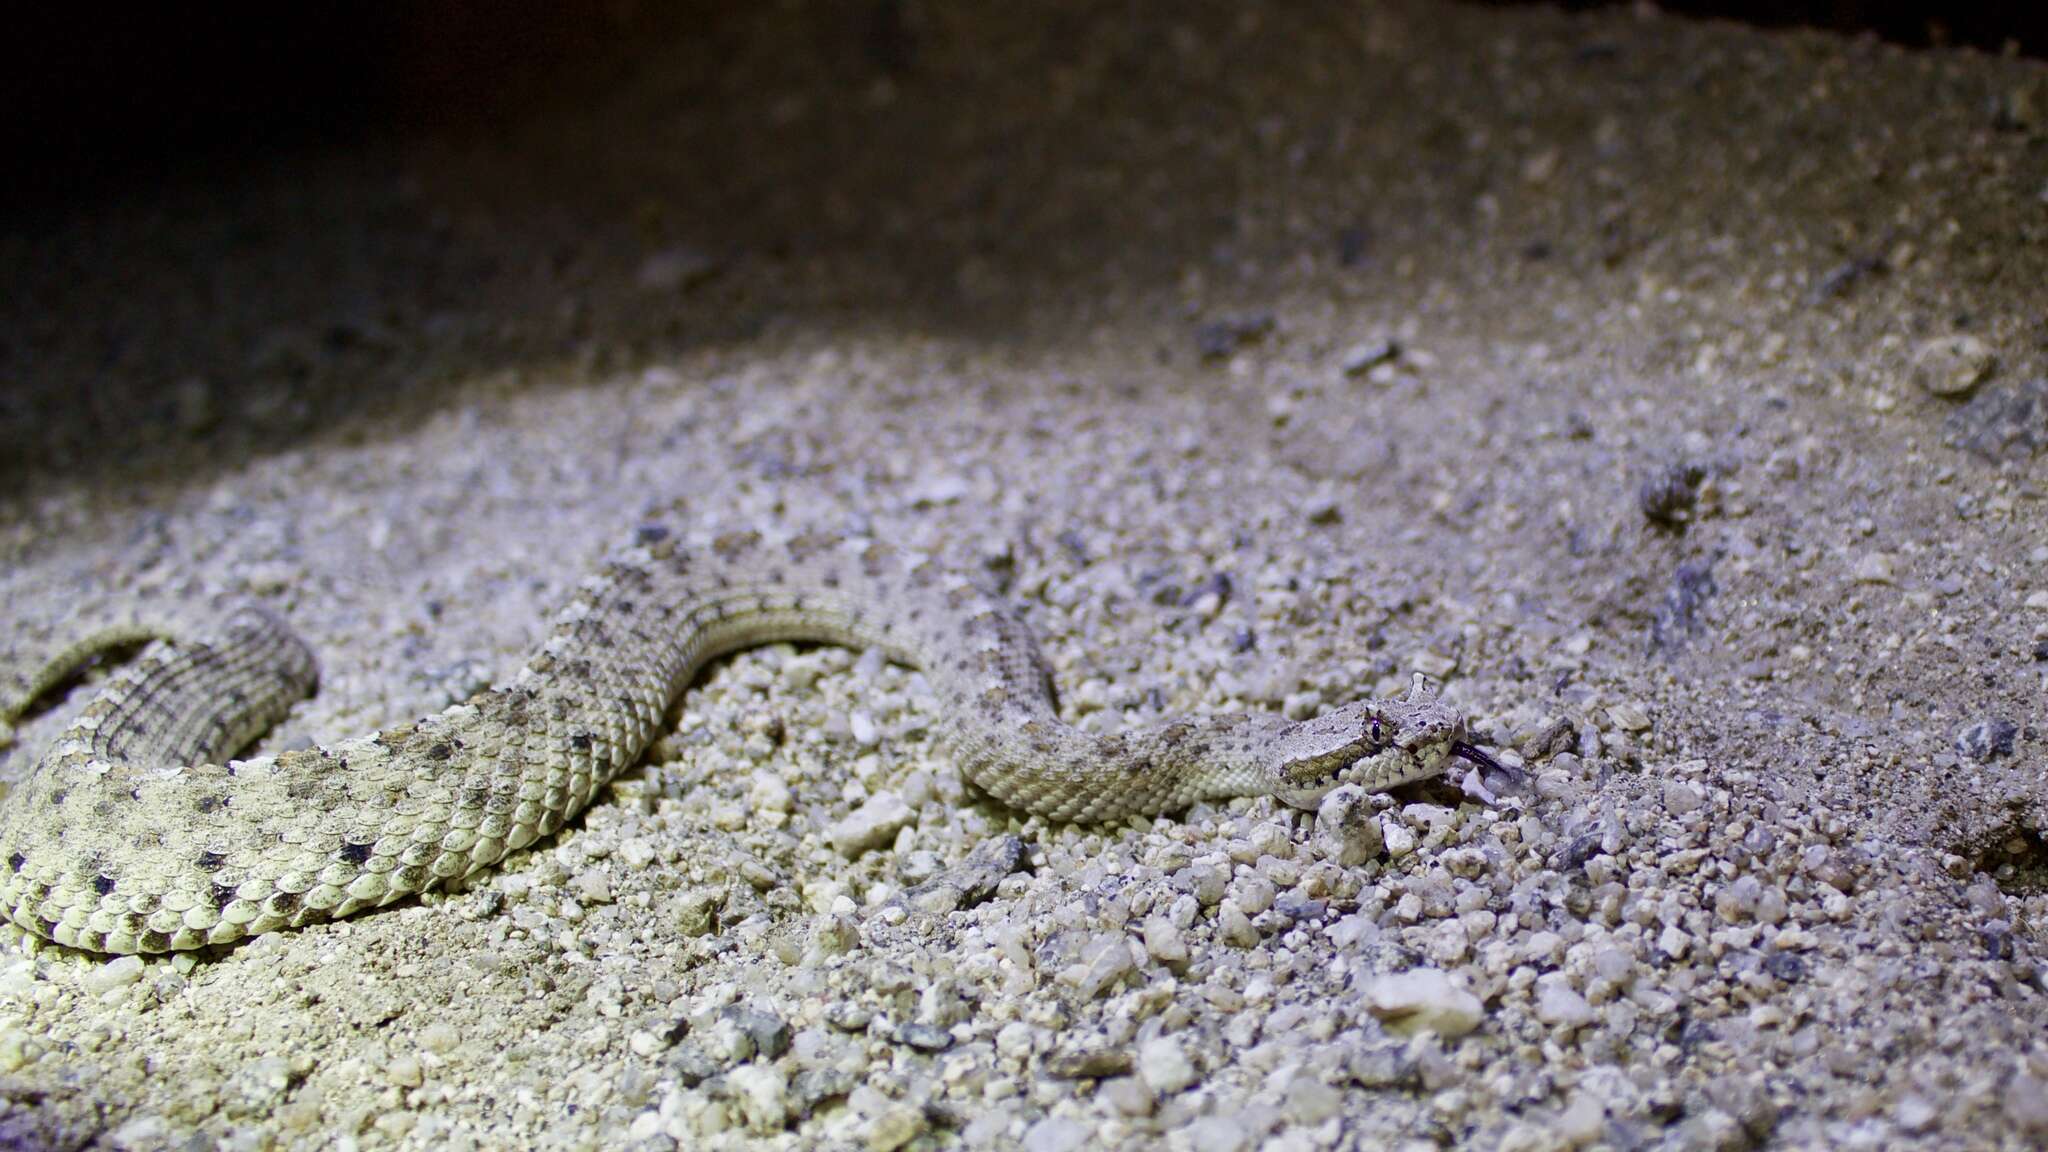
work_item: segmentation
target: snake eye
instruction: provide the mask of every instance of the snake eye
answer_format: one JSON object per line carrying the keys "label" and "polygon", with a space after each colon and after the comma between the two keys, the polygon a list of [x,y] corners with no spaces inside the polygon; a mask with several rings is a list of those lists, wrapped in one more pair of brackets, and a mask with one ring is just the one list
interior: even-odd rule
{"label": "snake eye", "polygon": [[1375,718],[1370,722],[1369,731],[1369,741],[1376,746],[1384,744],[1384,734],[1381,719]]}

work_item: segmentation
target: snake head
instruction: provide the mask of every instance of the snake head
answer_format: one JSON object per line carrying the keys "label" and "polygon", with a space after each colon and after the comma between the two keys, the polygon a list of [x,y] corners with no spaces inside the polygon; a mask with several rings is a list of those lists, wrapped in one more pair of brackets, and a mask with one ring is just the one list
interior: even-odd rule
{"label": "snake head", "polygon": [[1343,784],[1356,784],[1372,792],[1443,774],[1454,760],[1462,758],[1491,771],[1502,767],[1468,741],[1465,717],[1426,689],[1419,674],[1406,695],[1396,699],[1358,701],[1289,727],[1275,744],[1272,791],[1283,803],[1313,810],[1327,792]]}

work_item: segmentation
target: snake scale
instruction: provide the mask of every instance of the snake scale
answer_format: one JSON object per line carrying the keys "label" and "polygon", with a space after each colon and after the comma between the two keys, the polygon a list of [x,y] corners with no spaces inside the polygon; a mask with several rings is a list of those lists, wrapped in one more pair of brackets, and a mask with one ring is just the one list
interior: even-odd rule
{"label": "snake scale", "polygon": [[810,534],[780,541],[742,532],[689,548],[662,526],[649,525],[578,588],[544,641],[510,681],[415,723],[339,742],[245,761],[228,761],[314,687],[314,658],[280,619],[249,602],[222,602],[196,619],[152,620],[146,610],[69,648],[0,693],[0,718],[13,716],[92,655],[114,644],[148,642],[102,689],[0,806],[0,910],[22,929],[64,945],[106,954],[187,949],[346,916],[467,876],[556,831],[655,739],[673,700],[715,656],[779,640],[873,647],[925,671],[943,707],[942,726],[963,776],[1002,802],[1053,821],[1096,822],[1174,811],[1198,800],[1267,793],[1305,807],[1342,782],[1377,790],[1440,774],[1457,757],[1497,768],[1467,740],[1463,718],[1418,685],[1403,699],[1357,701],[1300,723],[1264,713],[1176,718],[1147,730],[1092,736],[1059,720],[1048,669],[1025,624],[992,593],[886,544]]}

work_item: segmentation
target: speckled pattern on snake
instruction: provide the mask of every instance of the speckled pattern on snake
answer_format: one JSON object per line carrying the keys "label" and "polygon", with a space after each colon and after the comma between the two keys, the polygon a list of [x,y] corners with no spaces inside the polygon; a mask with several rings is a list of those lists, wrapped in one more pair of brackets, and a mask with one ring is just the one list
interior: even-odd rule
{"label": "speckled pattern on snake", "polygon": [[307,649],[274,615],[249,604],[222,604],[196,620],[152,621],[142,608],[130,624],[97,633],[13,684],[0,683],[0,716],[12,716],[98,649],[148,639],[148,647],[115,674],[0,807],[0,909],[24,930],[65,945],[108,954],[185,949],[350,915],[471,874],[556,831],[657,736],[671,702],[716,655],[779,640],[876,647],[925,671],[943,705],[943,726],[963,776],[1005,803],[1055,821],[1093,822],[1174,811],[1199,799],[1264,794],[1306,806],[1345,781],[1376,790],[1442,773],[1455,757],[1491,764],[1466,738],[1463,719],[1418,686],[1403,699],[1355,702],[1301,723],[1270,714],[1186,716],[1146,730],[1096,737],[1061,722],[1046,666],[1025,625],[989,592],[885,545],[812,535],[776,542],[745,532],[690,548],[652,525],[581,585],[544,642],[510,681],[418,722],[337,743],[243,761],[226,761],[312,690],[316,665]]}

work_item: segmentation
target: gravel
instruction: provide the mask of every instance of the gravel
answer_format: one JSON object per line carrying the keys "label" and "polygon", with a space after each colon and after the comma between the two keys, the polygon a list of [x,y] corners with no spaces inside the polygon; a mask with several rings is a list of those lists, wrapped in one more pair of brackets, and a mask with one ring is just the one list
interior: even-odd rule
{"label": "gravel", "polygon": [[[365,138],[132,188],[9,234],[0,409],[0,666],[103,601],[193,584],[261,596],[321,654],[322,684],[258,749],[296,747],[398,724],[508,673],[608,545],[664,534],[683,549],[743,528],[863,532],[999,586],[1032,625],[1070,721],[1105,735],[1179,714],[1252,708],[1303,716],[1431,674],[1527,783],[1486,795],[1451,781],[1331,794],[1314,813],[1237,800],[1102,828],[1021,819],[963,781],[924,677],[872,653],[775,644],[723,660],[671,710],[660,746],[568,828],[450,891],[211,955],[98,962],[0,927],[0,1146],[486,1148],[2023,1148],[2048,1140],[2041,691],[2048,597],[2038,191],[2045,186],[2039,63],[1681,21],[1647,8],[1567,13],[1397,2],[1311,16],[1288,7],[1042,12],[897,4],[887,52],[804,6],[616,13],[635,58],[486,132]],[[0,728],[0,777],[18,781],[104,671]]]}

